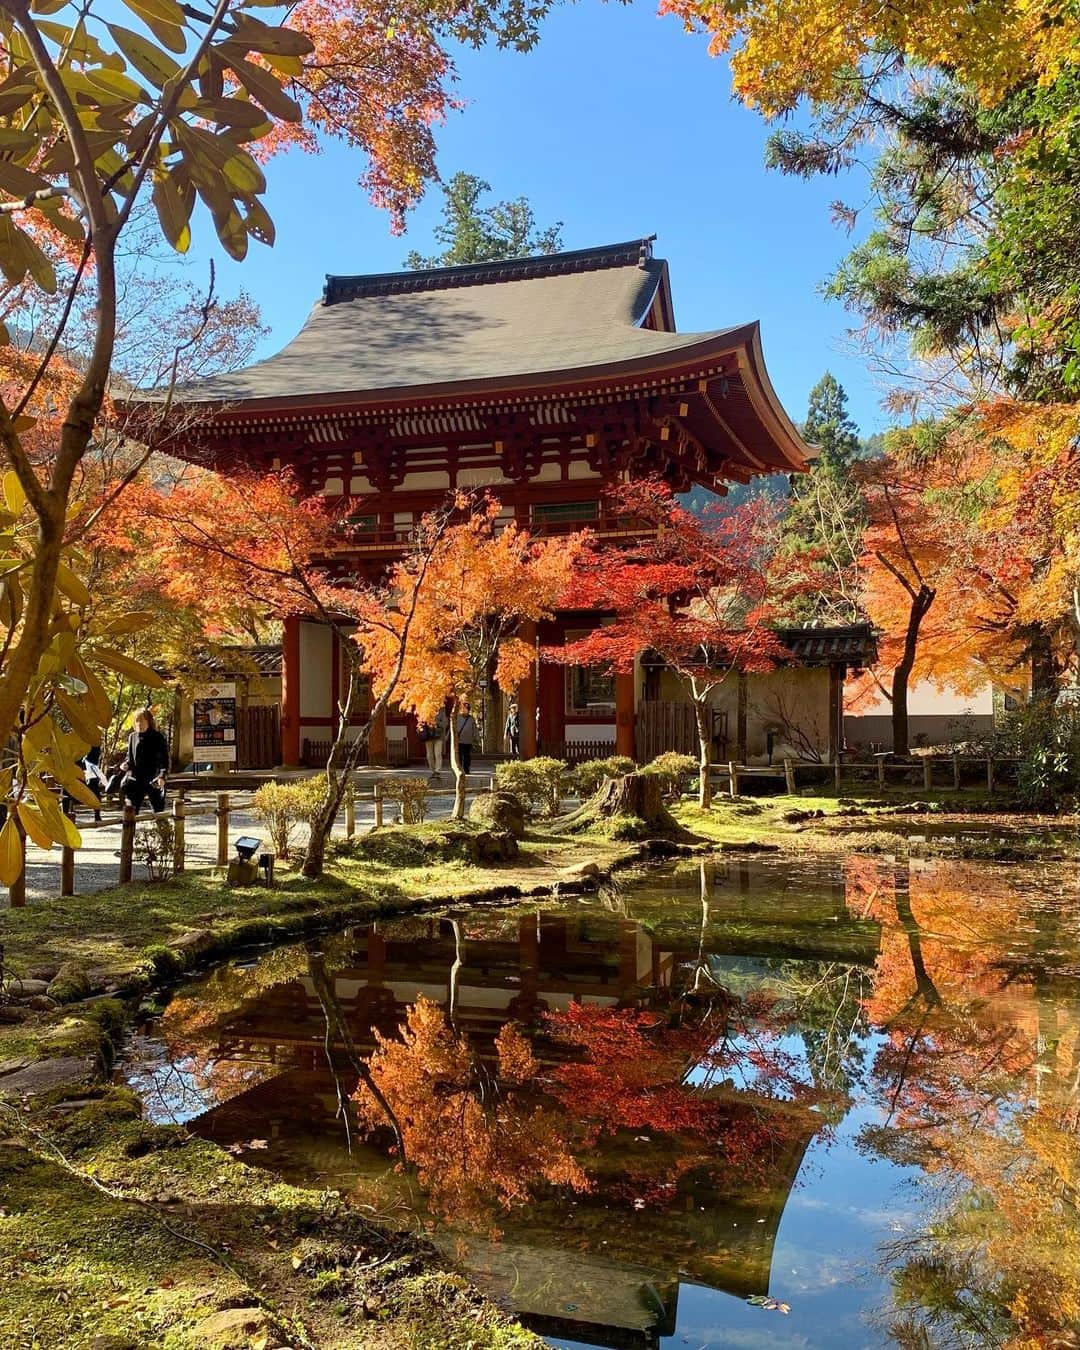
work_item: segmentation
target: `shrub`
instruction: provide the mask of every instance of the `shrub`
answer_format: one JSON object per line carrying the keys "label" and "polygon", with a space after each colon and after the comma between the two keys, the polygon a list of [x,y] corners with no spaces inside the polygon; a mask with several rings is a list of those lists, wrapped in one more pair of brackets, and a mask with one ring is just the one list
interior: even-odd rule
{"label": "shrub", "polygon": [[558,815],[565,789],[568,772],[565,762],[549,757],[539,757],[528,760],[507,762],[499,765],[496,770],[497,788],[511,793],[527,804],[531,814],[544,813],[550,816]]}
{"label": "shrub", "polygon": [[428,790],[426,781],[420,777],[392,777],[384,780],[383,791],[386,798],[397,803],[399,808],[399,824],[420,824],[426,819],[427,794]]}
{"label": "shrub", "polygon": [[287,861],[297,827],[310,821],[324,799],[326,781],[320,776],[288,783],[272,782],[262,785],[253,796],[253,808],[269,833],[274,850],[279,859]]}
{"label": "shrub", "polygon": [[586,761],[578,765],[571,771],[570,781],[581,800],[594,796],[606,778],[615,778],[624,776],[635,771],[636,766],[633,760],[624,756],[615,755],[604,758]]}
{"label": "shrub", "polygon": [[1072,808],[1080,797],[1080,708],[1074,704],[1056,705],[1041,700],[1009,714],[995,731],[991,751],[997,756],[1018,758],[1017,782],[1018,794],[1023,805],[1036,810]]}
{"label": "shrub", "polygon": [[146,866],[148,879],[153,882],[164,881],[174,874],[175,866],[175,832],[173,820],[159,817],[138,830],[133,841],[133,856]]}
{"label": "shrub", "polygon": [[693,756],[673,751],[669,751],[657,756],[642,772],[661,778],[661,791],[666,800],[676,800],[687,790],[690,780],[700,769],[699,761]]}

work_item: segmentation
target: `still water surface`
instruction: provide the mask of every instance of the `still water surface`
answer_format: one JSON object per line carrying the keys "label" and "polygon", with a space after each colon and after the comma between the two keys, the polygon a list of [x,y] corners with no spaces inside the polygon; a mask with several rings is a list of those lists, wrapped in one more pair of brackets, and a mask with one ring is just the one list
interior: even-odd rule
{"label": "still water surface", "polygon": [[[1080,1241],[1076,1207],[1080,1056],[1077,881],[1073,868],[851,857],[843,861],[727,861],[668,869],[608,897],[381,922],[315,946],[284,948],[186,985],[135,1042],[122,1071],[158,1120],[175,1120],[289,1179],[333,1187],[388,1222],[428,1230],[451,1259],[555,1346],[667,1347],[1075,1346]],[[405,1140],[410,1169],[394,1167],[394,1141],[379,1101],[358,1082],[357,1063],[368,1067]]]}

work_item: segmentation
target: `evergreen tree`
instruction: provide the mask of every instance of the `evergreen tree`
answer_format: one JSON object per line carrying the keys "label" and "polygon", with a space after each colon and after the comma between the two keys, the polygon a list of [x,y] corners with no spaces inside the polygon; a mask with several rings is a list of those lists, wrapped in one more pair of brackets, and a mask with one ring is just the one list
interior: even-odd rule
{"label": "evergreen tree", "polygon": [[847,473],[860,450],[860,439],[856,425],[847,413],[847,397],[843,388],[831,373],[826,372],[810,392],[807,415],[803,430],[804,440],[821,448],[817,467]]}
{"label": "evergreen tree", "polygon": [[851,623],[862,619],[860,561],[865,518],[861,495],[851,469],[862,448],[857,428],[846,412],[846,393],[833,375],[826,373],[810,393],[803,438],[821,450],[809,473],[792,478],[788,508],[780,522],[775,551],[777,565],[789,578],[798,577],[783,617],[793,622]]}
{"label": "evergreen tree", "polygon": [[441,253],[425,256],[414,250],[406,257],[405,266],[412,269],[433,268],[502,260],[557,252],[562,248],[561,221],[539,230],[531,205],[525,197],[497,202],[490,206],[481,206],[481,198],[492,190],[490,184],[474,175],[459,171],[443,184],[444,201],[443,220],[433,231],[435,240],[444,247]]}

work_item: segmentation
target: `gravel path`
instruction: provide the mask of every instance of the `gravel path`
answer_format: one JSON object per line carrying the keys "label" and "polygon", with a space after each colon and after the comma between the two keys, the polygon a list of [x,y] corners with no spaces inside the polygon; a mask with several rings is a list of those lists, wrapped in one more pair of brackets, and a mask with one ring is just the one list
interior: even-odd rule
{"label": "gravel path", "polygon": [[[85,893],[117,884],[119,871],[120,823],[93,829],[82,828],[93,818],[88,810],[79,806],[76,820],[82,829],[83,847],[76,852],[75,891]],[[46,853],[27,840],[27,901],[56,900],[60,895],[60,850],[58,846]],[[217,820],[213,814],[188,818],[185,829],[185,855],[187,869],[211,867],[217,863]],[[230,841],[245,833],[267,839],[266,829],[248,809],[230,812],[229,833]],[[428,818],[435,819],[449,817],[453,803],[452,782],[444,775],[445,792],[437,792],[428,798]],[[185,798],[189,810],[216,806],[216,792],[188,790]],[[359,801],[356,810],[356,830],[363,833],[374,825],[374,809],[372,801]],[[345,837],[344,815],[343,811],[334,827],[334,837]],[[487,785],[488,775],[474,774],[470,780],[473,787]],[[104,817],[118,816],[119,808],[110,802],[103,811]],[[388,824],[394,817],[395,805],[387,802],[384,818]],[[358,786],[369,789],[375,777],[358,778]],[[145,867],[136,860],[135,877],[144,874]],[[250,801],[250,792],[234,794],[243,801]],[[145,814],[141,829],[151,825]],[[172,793],[165,809],[171,810]]]}

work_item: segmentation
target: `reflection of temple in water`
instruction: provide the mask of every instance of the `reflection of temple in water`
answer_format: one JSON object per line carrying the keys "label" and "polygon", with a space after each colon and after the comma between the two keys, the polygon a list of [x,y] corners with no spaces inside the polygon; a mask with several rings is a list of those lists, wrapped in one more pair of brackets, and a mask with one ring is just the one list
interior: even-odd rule
{"label": "reflection of temple in water", "polygon": [[[680,924],[662,910],[640,921],[609,912],[490,914],[459,921],[424,917],[371,925],[328,947],[324,960],[333,997],[359,1053],[373,1049],[376,1031],[392,1036],[420,994],[438,1002],[483,1057],[492,1057],[494,1039],[506,1021],[531,1022],[540,1012],[566,1009],[572,1002],[607,1007],[662,1008],[700,984],[703,969],[719,982],[736,968],[752,970],[755,958],[790,957],[800,940],[788,930],[770,936],[760,912],[764,899],[737,869],[708,878],[700,932],[682,894]],[[715,1168],[683,1174],[673,1197],[637,1211],[597,1194],[536,1201],[524,1213],[497,1217],[503,1239],[497,1242],[454,1231],[446,1240],[455,1257],[537,1331],[600,1346],[652,1347],[673,1331],[680,1278],[743,1297],[768,1291],[773,1246],[786,1201],[820,1117],[804,1106],[742,1091],[762,1118],[784,1117],[757,1177],[718,1181]],[[220,1024],[216,1060],[262,1066],[274,1076],[203,1114],[192,1127],[222,1142],[267,1135],[271,1147],[254,1160],[349,1191],[361,1173],[387,1184],[385,1156],[362,1147],[350,1157],[345,1148],[333,1078],[327,1069],[327,1036],[340,1061],[340,1034],[324,1006],[328,990],[303,974],[242,1004]],[[611,1177],[664,1141],[643,1135],[603,1144],[588,1165]],[[814,909],[831,908],[863,960],[871,959],[876,940],[871,925],[850,925],[840,894],[818,895]],[[567,1049],[539,1038],[533,1047],[542,1065],[565,1058]],[[753,910],[759,935],[756,952],[742,922]],[[742,936],[732,944],[720,935],[734,925]]]}

